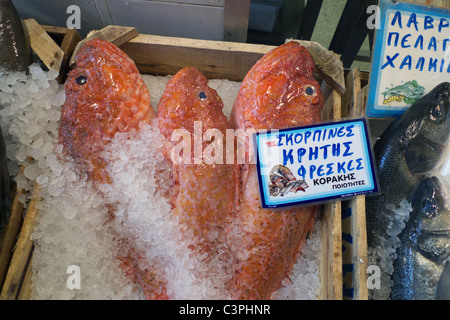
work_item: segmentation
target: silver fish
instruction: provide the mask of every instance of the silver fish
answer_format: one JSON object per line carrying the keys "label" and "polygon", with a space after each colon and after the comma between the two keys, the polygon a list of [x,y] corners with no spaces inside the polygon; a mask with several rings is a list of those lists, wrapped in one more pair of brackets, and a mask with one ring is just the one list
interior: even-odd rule
{"label": "silver fish", "polygon": [[[380,185],[380,195],[367,197],[366,202],[367,231],[369,254],[374,249],[383,248],[391,244],[387,244],[389,224],[396,219],[390,207],[398,207],[402,200],[408,198],[417,183],[423,178],[424,174],[430,171],[439,163],[444,147],[448,140],[450,133],[450,83],[445,82],[438,85],[430,92],[417,101],[387,128],[375,145],[374,150]],[[382,265],[388,257],[380,257],[372,253],[369,257],[369,263],[373,265]],[[389,276],[381,278],[381,286],[389,286]],[[385,298],[379,296],[379,290],[375,290],[370,293],[378,296],[375,298]]]}
{"label": "silver fish", "polygon": [[11,0],[0,0],[0,67],[9,71],[18,71],[25,72],[31,63],[31,50],[24,31],[21,20]]}
{"label": "silver fish", "polygon": [[437,177],[431,177],[423,180],[411,197],[412,211],[405,228],[399,236],[401,244],[397,251],[397,257],[394,262],[394,272],[392,276],[393,284],[391,291],[391,298],[395,300],[421,300],[450,299],[448,287],[448,274],[449,270],[446,266],[450,255],[450,214],[448,200],[448,196]]}

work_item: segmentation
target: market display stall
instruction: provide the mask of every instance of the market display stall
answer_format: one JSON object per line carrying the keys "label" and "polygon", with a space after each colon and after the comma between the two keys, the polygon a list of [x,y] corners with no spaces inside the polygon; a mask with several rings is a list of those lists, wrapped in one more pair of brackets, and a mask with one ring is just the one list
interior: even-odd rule
{"label": "market display stall", "polygon": [[[279,47],[264,45],[140,34],[136,28],[112,25],[89,33],[83,40],[75,29],[41,25],[31,18],[22,21],[34,57],[25,70],[4,71],[0,82],[1,124],[6,140],[4,155],[13,179],[8,214],[2,214],[0,262],[1,299],[312,299],[331,300],[354,299],[448,299],[448,231],[450,220],[448,206],[449,104],[448,63],[450,19],[445,0],[439,8],[384,0],[380,4],[383,17],[376,33],[371,73],[344,69],[339,56],[315,42],[288,39]],[[260,130],[252,135],[239,137],[239,130]]]}

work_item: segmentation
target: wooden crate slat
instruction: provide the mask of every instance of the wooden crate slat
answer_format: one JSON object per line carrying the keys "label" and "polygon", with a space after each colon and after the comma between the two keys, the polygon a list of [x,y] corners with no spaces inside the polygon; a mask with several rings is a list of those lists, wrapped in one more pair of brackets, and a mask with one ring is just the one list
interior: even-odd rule
{"label": "wooden crate slat", "polygon": [[34,196],[29,205],[14,251],[8,271],[0,296],[0,300],[14,300],[18,298],[32,254],[33,248],[34,246],[31,238],[38,213],[36,206],[37,201],[39,201],[36,197],[39,191],[37,187],[34,188]]}
{"label": "wooden crate slat", "polygon": [[49,70],[55,70],[60,71],[64,55],[63,51],[53,40],[42,27],[38,24],[36,20],[31,19],[24,20],[25,29],[29,36],[31,48],[37,54],[41,60]]}
{"label": "wooden crate slat", "polygon": [[[343,202],[343,212],[342,227],[346,240],[344,243],[343,264],[346,271],[346,275],[344,275],[344,284],[347,291],[344,298],[349,299],[364,300],[368,300],[367,275],[368,260],[367,257],[367,237],[365,207],[365,195],[361,195]],[[363,86],[368,80],[367,74],[361,72],[357,69],[353,69],[348,72],[346,79],[347,90],[342,99],[342,109],[345,113],[345,117],[362,117],[365,113],[365,95],[367,86]]]}
{"label": "wooden crate slat", "polygon": [[94,39],[101,39],[112,43],[119,47],[130,40],[134,38],[138,35],[137,29],[133,27],[117,26],[108,26],[100,30],[95,30],[90,32],[85,39],[84,39],[77,44],[69,61],[69,66],[74,68],[75,62],[75,58],[78,51],[87,41]]}
{"label": "wooden crate slat", "polygon": [[[323,205],[323,211],[321,217],[321,242],[322,248],[320,256],[320,263],[319,267],[320,271],[321,291],[319,295],[319,299],[326,300],[342,300],[343,296],[342,259],[342,239],[341,214],[342,206],[341,201],[337,200],[332,202],[328,202]],[[341,118],[341,95],[335,90],[325,86],[324,91],[325,102],[322,112],[322,119],[327,120],[336,120]]]}
{"label": "wooden crate slat", "polygon": [[6,225],[0,240],[0,291],[6,277],[7,272],[10,264],[11,258],[15,244],[23,222],[23,204],[19,201],[19,197],[23,194],[23,190],[18,190],[15,194],[12,204],[11,210],[11,214],[8,222]]}
{"label": "wooden crate slat", "polygon": [[133,59],[141,73],[163,75],[174,74],[182,68],[189,66],[198,68],[201,71],[209,78],[216,78],[227,79],[235,81],[242,81],[245,76],[250,69],[265,53],[274,48],[273,46],[259,45],[254,45],[242,43],[226,42],[206,40],[199,40],[171,37],[167,37],[141,34],[120,47]]}
{"label": "wooden crate slat", "polygon": [[[34,52],[49,70],[55,70],[59,72],[57,80],[61,83],[65,80],[65,76],[69,70],[68,64],[76,46],[81,39],[81,37],[76,29],[70,29],[61,27],[47,26],[40,26],[35,19],[25,19],[23,22],[24,26],[30,40],[31,47]],[[62,38],[62,42],[60,47],[49,34]]]}
{"label": "wooden crate slat", "polygon": [[325,205],[321,220],[321,242],[322,248],[320,260],[320,270],[321,292],[319,296],[320,300],[342,300],[342,263],[341,254],[342,248],[341,221],[341,204],[339,200]]}
{"label": "wooden crate slat", "polygon": [[69,71],[69,62],[71,57],[72,57],[77,45],[81,41],[81,37],[79,33],[74,29],[67,29],[62,41],[61,48],[64,53],[62,64],[58,78],[59,83],[64,83],[64,82]]}

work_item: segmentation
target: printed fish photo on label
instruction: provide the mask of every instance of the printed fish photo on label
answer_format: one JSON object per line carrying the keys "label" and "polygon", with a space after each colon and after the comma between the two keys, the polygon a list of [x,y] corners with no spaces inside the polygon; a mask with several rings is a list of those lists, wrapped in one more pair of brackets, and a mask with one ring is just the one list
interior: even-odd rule
{"label": "printed fish photo on label", "polygon": [[301,191],[305,192],[308,185],[304,179],[300,180],[297,180],[289,168],[282,165],[278,165],[273,167],[270,173],[270,179],[269,183],[270,193],[271,196],[283,196],[289,192],[294,192]]}

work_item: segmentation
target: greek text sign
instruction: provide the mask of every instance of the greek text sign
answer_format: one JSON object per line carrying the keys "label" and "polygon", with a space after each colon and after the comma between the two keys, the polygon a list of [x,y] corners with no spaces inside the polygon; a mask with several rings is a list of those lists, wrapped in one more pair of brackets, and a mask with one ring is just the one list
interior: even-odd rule
{"label": "greek text sign", "polygon": [[297,128],[281,130],[274,132],[258,133],[254,134],[257,159],[257,166],[263,208],[273,208],[321,202],[337,198],[349,197],[378,191],[377,183],[373,165],[366,119],[363,118]]}
{"label": "greek text sign", "polygon": [[448,81],[450,74],[450,10],[442,9],[399,2],[395,3],[389,0],[380,0],[380,28],[376,32],[367,108],[367,117],[394,117],[398,116],[411,105],[441,82]]}

